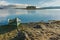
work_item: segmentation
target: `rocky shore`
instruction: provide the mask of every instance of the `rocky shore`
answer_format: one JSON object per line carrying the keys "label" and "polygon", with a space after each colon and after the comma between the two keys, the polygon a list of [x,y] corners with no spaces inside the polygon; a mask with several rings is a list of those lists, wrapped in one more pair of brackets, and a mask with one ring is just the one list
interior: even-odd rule
{"label": "rocky shore", "polygon": [[[10,25],[4,26],[0,26],[0,40],[60,40],[60,21],[54,21],[52,22],[47,23],[43,22],[31,23],[22,23],[20,24],[22,25],[18,26],[18,30],[17,31],[17,27],[13,26],[8,26]],[[2,32],[2,30],[3,30],[3,31]]]}

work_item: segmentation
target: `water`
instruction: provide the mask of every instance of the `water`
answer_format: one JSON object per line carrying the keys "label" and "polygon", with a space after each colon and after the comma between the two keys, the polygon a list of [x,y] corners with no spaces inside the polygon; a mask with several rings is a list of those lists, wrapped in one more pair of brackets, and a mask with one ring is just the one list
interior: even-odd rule
{"label": "water", "polygon": [[20,18],[22,23],[35,22],[39,22],[43,20],[43,21],[54,20],[60,20],[60,9],[52,9],[40,10],[29,10],[17,9],[0,9],[0,24],[7,24],[8,23],[7,19],[12,19],[16,17]]}

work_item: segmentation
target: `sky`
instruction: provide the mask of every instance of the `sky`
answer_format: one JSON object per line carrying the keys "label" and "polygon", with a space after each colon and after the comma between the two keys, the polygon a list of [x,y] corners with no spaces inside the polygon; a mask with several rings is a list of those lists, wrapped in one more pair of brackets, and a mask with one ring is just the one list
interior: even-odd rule
{"label": "sky", "polygon": [[60,6],[60,0],[0,0],[0,5],[4,5],[5,3],[5,5],[12,4],[23,4],[32,5],[40,7],[53,6]]}

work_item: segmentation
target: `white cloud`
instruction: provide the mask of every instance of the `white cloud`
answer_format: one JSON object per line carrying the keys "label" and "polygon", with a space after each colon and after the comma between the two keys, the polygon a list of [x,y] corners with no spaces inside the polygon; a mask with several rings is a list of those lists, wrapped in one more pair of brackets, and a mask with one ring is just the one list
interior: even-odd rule
{"label": "white cloud", "polygon": [[14,5],[19,5],[28,6],[29,5],[30,7],[30,4],[17,4],[17,3]]}
{"label": "white cloud", "polygon": [[22,8],[26,8],[26,6],[32,6],[29,4],[16,4],[18,3],[14,4],[14,3],[12,4],[17,6],[15,7]]}
{"label": "white cloud", "polygon": [[14,5],[18,8],[26,8],[26,6],[32,6],[29,4],[22,4],[14,3],[10,3],[6,1],[0,1],[0,6],[12,5]]}
{"label": "white cloud", "polygon": [[[60,0],[53,0],[48,2],[43,2],[39,3],[41,2],[38,3],[39,7],[43,7],[54,6],[60,6]],[[40,5],[39,6],[39,4],[40,4]]]}
{"label": "white cloud", "polygon": [[0,5],[8,5],[11,4],[6,1],[0,1]]}

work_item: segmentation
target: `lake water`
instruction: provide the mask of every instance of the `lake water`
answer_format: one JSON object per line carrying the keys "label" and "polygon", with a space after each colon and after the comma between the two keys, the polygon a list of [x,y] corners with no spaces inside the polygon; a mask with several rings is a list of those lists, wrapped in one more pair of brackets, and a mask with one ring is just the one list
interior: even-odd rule
{"label": "lake water", "polygon": [[20,18],[22,23],[35,22],[39,22],[43,20],[43,21],[54,20],[60,20],[60,9],[51,9],[39,10],[29,10],[17,9],[0,9],[0,24],[5,24],[9,22],[6,20],[11,19],[12,19],[16,17]]}

